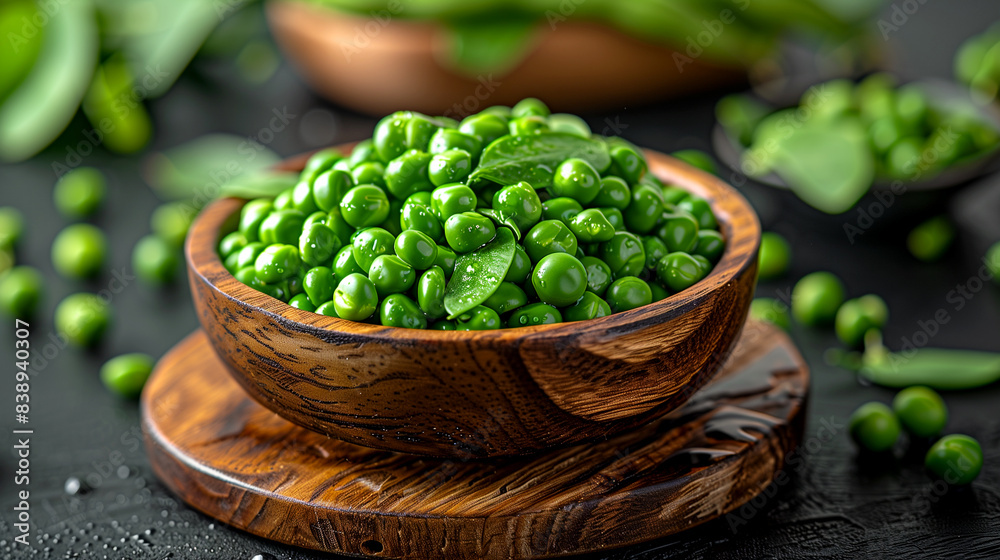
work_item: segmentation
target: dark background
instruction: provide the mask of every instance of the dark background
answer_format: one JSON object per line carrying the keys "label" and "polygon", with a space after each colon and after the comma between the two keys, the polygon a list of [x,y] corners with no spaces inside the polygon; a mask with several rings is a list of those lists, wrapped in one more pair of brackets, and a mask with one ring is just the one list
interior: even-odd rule
{"label": "dark background", "polygon": [[[229,528],[182,505],[152,476],[140,440],[137,404],[116,399],[101,386],[96,371],[108,357],[138,350],[159,356],[198,325],[184,283],[170,290],[155,290],[132,280],[113,300],[115,327],[96,353],[62,350],[32,378],[31,455],[32,550],[13,544],[13,419],[13,375],[2,380],[4,448],[0,458],[0,556],[4,558],[254,558],[307,558],[321,555],[272,543]],[[868,463],[858,460],[843,427],[829,442],[814,438],[822,422],[843,426],[853,409],[866,400],[891,401],[892,391],[860,385],[850,373],[824,365],[821,354],[836,342],[831,332],[796,329],[792,334],[814,370],[805,465],[735,533],[724,519],[661,541],[609,553],[601,558],[942,557],[1000,557],[1000,386],[945,395],[952,415],[947,431],[971,434],[984,445],[985,469],[970,489],[937,494],[917,457]],[[952,318],[932,339],[931,345],[1000,350],[1000,289],[989,285],[959,311],[945,299],[949,291],[975,274],[977,254],[961,249],[983,243],[983,234],[999,239],[1000,203],[976,222],[958,215],[964,241],[941,262],[929,266],[915,261],[898,239],[903,230],[888,224],[886,236],[865,235],[853,246],[838,228],[794,228],[791,221],[781,219],[772,227],[790,238],[794,251],[792,270],[784,280],[759,286],[758,295],[783,298],[801,275],[822,268],[842,276],[852,296],[875,292],[888,301],[892,316],[885,340],[896,349],[941,308]],[[213,131],[252,136],[268,124],[272,109],[285,107],[296,116],[291,126],[277,135],[269,147],[285,157],[323,145],[368,137],[375,120],[333,107],[310,93],[286,64],[264,85],[252,88],[241,85],[230,62],[196,61],[166,97],[149,105],[158,131],[152,149],[164,149]],[[0,167],[0,205],[14,205],[27,216],[28,230],[17,260],[41,268],[49,290],[37,319],[30,324],[36,356],[49,343],[54,306],[69,292],[107,288],[112,270],[92,284],[76,285],[56,277],[49,259],[50,242],[65,224],[52,206],[53,162],[65,158],[65,144],[58,144],[27,163]],[[894,65],[906,77],[949,77],[953,53],[962,40],[1000,18],[1000,4],[994,0],[964,1],[927,0],[887,41]],[[634,143],[662,151],[708,147],[716,93],[646,107],[630,107],[585,117],[597,133],[613,122]],[[138,161],[97,151],[85,163],[100,167],[110,177],[111,199],[95,222],[109,233],[112,269],[127,269],[133,244],[149,231],[148,216],[160,202],[142,182]],[[7,320],[0,328],[0,364],[12,374],[14,330]],[[91,491],[75,495],[64,493],[64,482],[72,476],[90,482]],[[73,144],[83,138],[72,131],[90,128],[78,119],[62,141]]]}

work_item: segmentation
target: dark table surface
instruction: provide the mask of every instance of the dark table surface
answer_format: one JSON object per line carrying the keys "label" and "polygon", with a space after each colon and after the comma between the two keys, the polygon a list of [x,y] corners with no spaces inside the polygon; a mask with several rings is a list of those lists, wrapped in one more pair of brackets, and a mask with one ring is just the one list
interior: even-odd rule
{"label": "dark table surface", "polygon": [[[271,543],[225,526],[184,506],[153,477],[142,447],[137,405],[111,396],[99,383],[96,370],[108,357],[137,350],[159,356],[197,326],[186,285],[158,291],[131,279],[113,298],[115,327],[98,351],[87,353],[50,345],[53,307],[69,292],[107,288],[116,270],[128,277],[131,246],[149,230],[148,216],[159,202],[141,180],[138,158],[117,157],[98,151],[85,159],[110,175],[112,197],[96,222],[109,233],[111,264],[99,281],[79,286],[56,277],[48,258],[51,241],[64,225],[51,202],[52,162],[62,162],[86,125],[78,119],[61,142],[27,163],[0,166],[0,205],[16,205],[28,218],[28,233],[17,259],[42,269],[49,290],[38,318],[30,324],[35,352],[47,359],[35,363],[31,394],[31,549],[14,545],[15,461],[13,413],[0,415],[6,436],[0,459],[0,558],[189,558],[193,559],[308,558],[320,555]],[[860,385],[851,374],[823,364],[822,352],[836,343],[831,332],[795,329],[793,335],[813,369],[813,384],[805,447],[807,460],[791,469],[791,482],[747,512],[746,523],[713,522],[671,538],[606,554],[601,558],[942,557],[1000,557],[1000,386],[945,395],[952,414],[947,431],[971,434],[983,444],[986,465],[977,482],[963,491],[937,492],[918,459],[905,457],[872,465],[857,459],[843,427],[854,408],[868,400],[890,401],[892,391]],[[950,319],[932,338],[932,345],[1000,350],[1000,290],[989,285],[958,309],[948,293],[971,278],[978,264],[968,251],[954,250],[944,261],[930,265],[916,262],[895,235],[864,236],[853,245],[839,229],[794,228],[789,220],[778,220],[772,227],[790,238],[796,258],[787,279],[760,285],[757,295],[786,297],[794,280],[813,270],[828,269],[843,277],[852,295],[876,292],[888,301],[893,316],[885,340],[896,348],[943,308]],[[330,105],[311,94],[285,65],[265,85],[250,87],[239,81],[229,63],[199,60],[167,96],[150,104],[158,130],[152,150],[167,148],[209,132],[253,135],[268,123],[272,110],[287,107],[296,119],[268,145],[281,155],[290,155],[327,144],[369,136],[373,120]],[[950,2],[924,2],[886,41],[903,75],[948,77],[952,53],[962,39],[1000,18],[1000,6],[993,0]],[[586,117],[597,132],[613,124],[635,143],[663,151],[707,147],[716,93],[648,107],[630,107]],[[11,320],[0,326],[0,360],[11,374],[14,335]],[[981,223],[961,223],[964,232],[995,229],[1000,207]],[[72,476],[90,483],[89,493],[66,494],[63,483]],[[13,406],[13,375],[2,382],[4,408]],[[833,439],[817,437],[822,425],[839,427]]]}

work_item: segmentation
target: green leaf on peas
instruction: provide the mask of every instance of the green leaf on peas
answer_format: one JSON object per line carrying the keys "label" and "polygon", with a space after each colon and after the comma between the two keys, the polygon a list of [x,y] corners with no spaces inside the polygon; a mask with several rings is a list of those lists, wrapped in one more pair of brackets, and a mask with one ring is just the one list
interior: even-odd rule
{"label": "green leaf on peas", "polygon": [[491,208],[484,208],[477,210],[479,213],[491,219],[496,226],[504,226],[511,229],[517,241],[520,241],[522,235],[520,229],[513,220],[512,217],[505,215],[504,213]]}
{"label": "green leaf on peas", "polygon": [[445,308],[449,315],[447,319],[454,319],[484,302],[495,293],[504,279],[514,259],[516,242],[513,232],[507,228],[499,228],[494,239],[479,249],[462,255],[456,260],[453,274],[446,287],[444,298]]}
{"label": "green leaf on peas", "polygon": [[607,169],[611,162],[607,142],[597,138],[585,138],[573,134],[557,132],[541,132],[536,134],[503,137],[492,143],[484,150],[477,168],[470,177],[469,184],[474,186],[488,180],[503,186],[527,180],[536,190],[551,186],[555,169],[565,160],[571,158],[580,158],[591,164],[599,171]]}

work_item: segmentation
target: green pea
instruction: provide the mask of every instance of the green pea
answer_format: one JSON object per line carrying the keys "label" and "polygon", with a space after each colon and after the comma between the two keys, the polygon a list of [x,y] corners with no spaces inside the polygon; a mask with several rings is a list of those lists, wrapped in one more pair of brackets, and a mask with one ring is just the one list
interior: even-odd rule
{"label": "green pea", "polygon": [[890,408],[881,402],[870,402],[859,407],[851,416],[849,422],[849,431],[856,444],[861,448],[876,452],[890,451],[895,445],[900,435],[900,425],[896,417]]}
{"label": "green pea", "polygon": [[653,236],[646,236],[642,238],[645,257],[645,267],[650,270],[655,270],[656,266],[662,258],[671,252],[659,237]]}
{"label": "green pea", "polygon": [[442,268],[446,276],[450,278],[454,271],[457,255],[453,250],[440,244],[438,247],[438,255],[434,265]]}
{"label": "green pea", "polygon": [[510,135],[515,136],[528,135],[551,130],[547,120],[544,116],[528,116],[511,119],[508,123],[508,128]]}
{"label": "green pea", "polygon": [[342,170],[332,169],[323,172],[316,177],[313,186],[313,197],[318,208],[326,212],[329,212],[334,209],[339,209],[339,205],[348,191],[355,186],[354,180],[349,173]]}
{"label": "green pea", "polygon": [[512,112],[511,108],[507,106],[499,105],[494,105],[496,106],[491,106],[481,111],[480,110],[480,114],[490,114],[495,115],[505,120],[509,120],[511,116]]}
{"label": "green pea", "polygon": [[652,231],[656,226],[664,211],[665,207],[661,192],[655,187],[647,185],[637,185],[631,192],[631,201],[629,205],[623,212],[626,227],[632,232],[646,234]]}
{"label": "green pea", "polygon": [[640,238],[632,232],[616,231],[612,239],[604,243],[600,244],[599,253],[600,258],[608,265],[614,278],[639,275],[645,267],[646,259],[643,244]]}
{"label": "green pea", "polygon": [[712,262],[717,262],[725,251],[725,240],[720,232],[713,230],[699,230],[697,233],[697,242],[694,249],[694,254],[700,255]]}
{"label": "green pea", "polygon": [[18,266],[0,274],[0,310],[10,317],[26,319],[31,317],[36,310],[43,293],[44,283],[43,278],[37,269],[27,266]]}
{"label": "green pea", "polygon": [[676,205],[678,209],[689,212],[697,221],[700,229],[718,229],[718,224],[713,211],[710,205],[705,199],[692,197],[681,201]]}
{"label": "green pea", "polygon": [[506,275],[504,281],[520,284],[525,282],[532,269],[532,263],[525,250],[519,243],[515,248],[515,252],[514,257]]}
{"label": "green pea", "polygon": [[379,255],[372,263],[368,276],[375,285],[377,292],[380,296],[407,291],[415,283],[416,273],[413,268],[397,256],[393,255]]}
{"label": "green pea", "polygon": [[406,125],[406,148],[427,151],[430,140],[439,127],[425,116],[415,112]]}
{"label": "green pea", "polygon": [[601,190],[601,178],[599,174],[587,161],[576,158],[571,158],[562,162],[555,170],[552,185],[549,190],[556,197],[568,197],[578,201],[583,205],[590,204]]}
{"label": "green pea", "polygon": [[883,155],[887,153],[893,144],[895,144],[903,135],[901,124],[897,118],[893,115],[880,118],[871,123],[868,130],[868,137],[876,152]]}
{"label": "green pea", "polygon": [[[353,258],[364,274],[368,271],[377,257],[382,255],[393,254],[395,239],[388,231],[380,228],[369,228],[359,232],[355,237],[352,243],[353,247]],[[344,277],[338,269],[338,277]]]}
{"label": "green pea", "polygon": [[344,155],[338,150],[334,148],[327,148],[315,152],[306,162],[300,175],[300,179],[310,183],[314,183],[317,177],[322,173],[332,168],[338,162],[344,159]]}
{"label": "green pea", "polygon": [[446,279],[444,271],[440,266],[433,266],[423,273],[417,283],[417,300],[419,308],[429,317],[433,319],[437,319],[444,316],[446,312],[444,305],[444,295],[446,288]]}
{"label": "green pea", "polygon": [[374,148],[380,159],[384,161],[389,161],[397,157],[407,149],[406,134],[407,125],[412,116],[410,112],[400,111],[382,118],[374,129],[372,140]]}
{"label": "green pea", "polygon": [[421,151],[410,150],[390,161],[386,168],[384,177],[387,189],[395,198],[404,199],[416,192],[429,191],[435,188],[428,177],[428,169],[432,155]]}
{"label": "green pea", "polygon": [[483,146],[482,142],[475,136],[453,129],[441,128],[436,131],[430,142],[428,150],[432,154],[437,154],[453,150],[463,150],[470,154],[473,162],[477,161]]}
{"label": "green pea", "polygon": [[481,114],[472,115],[463,120],[460,125],[458,130],[462,132],[473,136],[479,139],[483,147],[487,146],[495,140],[508,134],[507,119],[495,115],[479,113]]}
{"label": "green pea", "polygon": [[583,119],[575,115],[566,113],[551,114],[546,120],[551,130],[557,132],[563,132],[576,135],[585,138],[590,138],[592,134],[590,127]]}
{"label": "green pea", "polygon": [[273,210],[290,210],[294,209],[293,194],[293,189],[288,189],[278,194],[274,199],[273,206]]}
{"label": "green pea", "polygon": [[329,214],[321,210],[317,210],[317,211],[310,214],[306,217],[303,223],[302,228],[304,230],[308,229],[314,224],[322,224],[326,225],[327,221],[329,217]]}
{"label": "green pea", "polygon": [[611,173],[622,178],[628,183],[633,185],[638,183],[644,176],[648,169],[648,165],[645,159],[637,150],[630,146],[626,145],[617,145],[611,148],[610,153],[612,162]]}
{"label": "green pea", "polygon": [[464,181],[471,171],[472,167],[472,158],[468,151],[458,149],[446,151],[433,155],[428,166],[429,179],[434,186],[439,186]]}
{"label": "green pea", "polygon": [[608,264],[596,257],[590,256],[586,256],[581,259],[587,273],[588,290],[598,295],[602,295],[613,280],[612,272]]}
{"label": "green pea", "polygon": [[622,212],[616,208],[610,207],[599,208],[605,216],[605,217],[612,225],[616,231],[626,231],[626,228]]}
{"label": "green pea", "polygon": [[330,227],[341,241],[349,240],[357,230],[347,222],[340,211],[339,207],[330,210],[324,222],[329,227]]}
{"label": "green pea", "polygon": [[558,220],[567,224],[576,215],[583,211],[582,205],[574,199],[566,197],[558,197],[542,202],[542,214],[541,218],[545,220]]}
{"label": "green pea", "polygon": [[301,181],[295,185],[292,191],[292,207],[297,210],[307,215],[319,209],[314,197],[313,185],[306,181]]}
{"label": "green pea", "polygon": [[684,290],[701,280],[707,273],[703,265],[688,253],[680,252],[673,252],[663,257],[657,265],[656,272],[658,279],[670,289],[676,293]]}
{"label": "green pea", "polygon": [[166,241],[178,247],[182,246],[194,217],[192,210],[182,203],[171,203],[162,205],[155,209],[151,217],[151,228],[154,234],[158,235]]}
{"label": "green pea", "polygon": [[260,242],[251,242],[237,253],[238,256],[236,264],[237,270],[253,266],[258,256],[266,249],[267,245]]}
{"label": "green pea", "polygon": [[[380,157],[377,152],[374,143],[372,139],[366,139],[356,144],[346,160],[351,169],[362,163],[372,161],[377,161]],[[384,161],[387,161],[392,158],[388,158]]]}
{"label": "green pea", "polygon": [[95,295],[86,293],[77,293],[64,298],[57,307],[55,313],[55,324],[57,332],[64,336],[68,342],[78,347],[91,347],[97,344],[104,335],[111,321],[111,309],[101,298]]}
{"label": "green pea", "polygon": [[503,215],[511,218],[521,231],[527,231],[539,221],[543,212],[543,204],[534,188],[524,181],[501,188],[492,199],[492,208]]}
{"label": "green pea", "polygon": [[238,231],[244,235],[249,242],[259,241],[259,232],[260,226],[263,221],[274,209],[272,202],[265,199],[256,199],[245,204],[241,211],[241,216]]}
{"label": "green pea", "polygon": [[785,238],[775,232],[766,232],[761,235],[761,239],[758,260],[758,275],[760,279],[768,280],[782,276],[787,272],[791,258],[791,248]]}
{"label": "green pea", "polygon": [[[318,266],[310,269],[306,272],[303,281],[303,288],[311,303],[316,306],[332,299],[336,284],[333,270],[325,266]],[[353,269],[345,275],[355,272]]]}
{"label": "green pea", "polygon": [[657,281],[653,281],[648,284],[650,288],[652,296],[652,301],[655,302],[660,301],[669,297],[672,294]]}
{"label": "green pea", "polygon": [[286,280],[289,298],[299,295],[304,293],[304,278],[307,271],[305,268],[300,266],[300,267],[296,274]]}
{"label": "green pea", "polygon": [[67,227],[58,234],[53,243],[51,254],[53,264],[57,272],[65,277],[73,279],[81,279],[92,278],[99,273],[105,262],[107,250],[107,242],[102,231],[94,226],[87,224],[76,224]]}
{"label": "green pea", "polygon": [[300,267],[300,259],[298,249],[291,245],[276,244],[267,247],[256,259],[254,265],[256,277],[266,284],[276,283],[289,278],[296,274]]}
{"label": "green pea", "polygon": [[611,309],[608,303],[597,295],[590,291],[586,291],[578,301],[562,310],[562,315],[565,321],[572,322],[592,319],[606,316],[612,313]]}
{"label": "green pea", "polygon": [[862,297],[844,302],[836,312],[834,324],[837,336],[846,346],[856,347],[861,345],[867,332],[872,329],[882,330],[888,321],[888,309],[885,303],[878,295],[867,295]]}
{"label": "green pea", "polygon": [[667,248],[672,252],[692,252],[696,248],[699,239],[698,235],[700,231],[696,219],[688,213],[683,211],[676,211],[672,212],[664,212],[660,217],[659,225],[655,234],[663,240]]}
{"label": "green pea", "polygon": [[948,484],[957,485],[964,485],[969,484],[977,478],[982,469],[983,461],[983,454],[981,446],[977,440],[966,435],[958,434],[946,435],[936,442],[929,450],[925,458],[925,465],[930,472]]}
{"label": "green pea", "polygon": [[297,244],[300,236],[305,219],[305,214],[298,210],[291,209],[273,211],[261,222],[259,234],[260,241],[268,245],[275,244],[283,244],[288,245]]}
{"label": "green pea", "polygon": [[524,98],[512,107],[511,112],[511,117],[516,118],[530,116],[548,117],[551,113],[547,105],[537,98]]}
{"label": "green pea", "polygon": [[255,288],[255,284],[262,283],[256,279],[256,272],[254,266],[250,265],[245,267],[239,268],[237,270],[233,275],[236,279],[242,283]]}
{"label": "green pea", "polygon": [[912,230],[907,238],[907,246],[911,254],[920,260],[926,262],[933,262],[943,257],[954,240],[956,235],[956,229],[947,216],[938,216],[922,223]]}
{"label": "green pea", "polygon": [[597,194],[591,202],[592,205],[598,207],[611,207],[623,210],[627,208],[631,201],[631,190],[627,183],[621,178],[612,176],[601,179],[601,183]]}
{"label": "green pea", "polygon": [[532,284],[539,298],[544,302],[557,307],[562,307],[570,305],[578,300],[588,288],[586,267],[575,257],[566,253],[551,253],[545,255],[539,260],[531,275]]}
{"label": "green pea", "polygon": [[844,300],[845,289],[841,281],[833,274],[821,271],[812,273],[802,278],[795,286],[792,293],[792,314],[798,322],[808,326],[814,326],[828,324],[834,321],[837,311]]}
{"label": "green pea", "polygon": [[12,207],[0,207],[0,249],[10,249],[19,241],[23,234],[24,228],[24,222],[23,217],[19,211]]}
{"label": "green pea", "polygon": [[502,282],[495,292],[482,304],[500,314],[504,314],[528,303],[528,298],[524,291],[516,284],[509,282]]}
{"label": "green pea", "polygon": [[351,171],[351,175],[353,180],[356,185],[373,185],[385,189],[386,185],[384,177],[385,173],[385,167],[380,162],[364,162],[355,167]]}
{"label": "green pea", "polygon": [[885,168],[886,173],[891,177],[904,179],[912,176],[917,172],[916,166],[919,162],[922,155],[923,143],[920,138],[912,137],[905,137],[898,140],[890,149],[886,157]]}
{"label": "green pea", "polygon": [[132,265],[139,279],[154,285],[163,285],[171,283],[176,276],[180,261],[177,248],[171,245],[158,236],[148,235],[140,239],[133,249],[132,258]]}
{"label": "green pea", "polygon": [[490,219],[475,212],[463,212],[451,216],[446,220],[444,225],[445,237],[450,247],[457,253],[466,253],[478,248],[492,240],[496,233],[495,226]]}
{"label": "green pea", "polygon": [[442,320],[441,321],[437,321],[430,326],[429,328],[433,330],[448,331],[456,331],[455,321]]}
{"label": "green pea", "polygon": [[717,169],[714,161],[711,156],[701,150],[693,149],[675,151],[671,155],[692,166],[712,174],[717,174]]}
{"label": "green pea", "polygon": [[376,226],[384,221],[389,216],[390,206],[386,193],[380,188],[374,185],[366,185],[362,184],[353,188],[346,193],[340,204],[340,210],[346,222],[356,228],[360,228]]}
{"label": "green pea", "polygon": [[415,230],[423,232],[432,238],[435,242],[440,243],[445,240],[443,225],[433,211],[429,203],[425,204],[411,202],[409,200],[404,203],[400,216],[400,223],[403,230]]}
{"label": "green pea", "polygon": [[459,316],[455,321],[455,330],[462,331],[495,330],[501,328],[502,324],[499,316],[496,311],[482,305],[480,305]]}
{"label": "green pea", "polygon": [[563,323],[563,318],[559,310],[552,306],[544,303],[534,303],[519,308],[513,311],[507,322],[507,326],[511,328],[523,327],[547,324]]}
{"label": "green pea", "polygon": [[535,225],[524,237],[522,243],[531,261],[537,264],[545,256],[554,253],[566,253],[570,255],[575,255],[578,247],[578,242],[574,234],[561,220],[544,220]]}
{"label": "green pea", "polygon": [[229,256],[234,253],[238,253],[242,249],[247,246],[248,241],[242,233],[237,231],[226,235],[219,243],[219,253],[224,258]]}
{"label": "green pea", "polygon": [[571,218],[568,225],[573,234],[577,237],[578,241],[585,243],[596,243],[608,241],[614,236],[615,230],[611,223],[609,222],[601,210],[592,208],[581,212]]}
{"label": "green pea", "polygon": [[472,189],[465,185],[459,183],[441,186],[435,189],[431,194],[431,208],[440,221],[445,221],[453,215],[475,210],[476,206],[476,194]]}
{"label": "green pea", "polygon": [[400,293],[395,293],[386,297],[382,302],[380,308],[380,320],[382,325],[402,328],[421,329],[427,328],[427,319],[414,302],[408,297]]}
{"label": "green pea", "polygon": [[124,398],[137,398],[140,394],[153,369],[155,362],[151,356],[141,353],[130,353],[113,358],[105,363],[100,370],[101,381],[108,390]]}
{"label": "green pea", "polygon": [[356,321],[362,321],[369,318],[376,310],[378,306],[378,297],[377,290],[372,280],[361,274],[354,273],[347,276],[341,280],[334,294],[333,301],[337,316],[344,319]]}
{"label": "green pea", "polygon": [[321,223],[315,223],[303,230],[298,240],[299,254],[305,263],[313,267],[329,263],[332,257],[339,251],[343,244],[331,228]]}
{"label": "green pea", "polygon": [[423,270],[431,267],[437,258],[438,247],[434,240],[424,233],[414,230],[407,230],[396,237],[394,245],[395,254],[414,269]]}
{"label": "green pea", "polygon": [[306,293],[301,293],[294,296],[289,300],[288,304],[292,307],[306,311],[315,312],[316,308]]}
{"label": "green pea", "polygon": [[606,301],[614,313],[633,309],[647,305],[652,302],[652,291],[646,282],[636,277],[627,276],[619,278],[610,284],[605,294]]}
{"label": "green pea", "polygon": [[943,400],[938,393],[929,388],[921,386],[915,386],[904,389],[897,394],[893,401],[893,409],[902,426],[913,435],[920,437],[931,437],[937,435],[945,428],[948,418],[948,410]]}
{"label": "green pea", "polygon": [[340,317],[337,312],[336,305],[334,301],[327,301],[317,307],[314,312],[317,314],[332,317]]}
{"label": "green pea", "polygon": [[772,298],[756,298],[751,303],[749,314],[751,318],[775,325],[787,331],[791,329],[791,322],[788,313],[788,306]]}
{"label": "green pea", "polygon": [[64,216],[68,218],[83,218],[93,215],[103,203],[107,190],[105,176],[96,169],[89,167],[80,167],[70,171],[61,177],[56,184],[54,191],[54,199],[57,210]]}
{"label": "green pea", "polygon": [[344,245],[334,257],[333,264],[333,271],[338,278],[343,278],[352,273],[363,273],[367,272],[356,262],[354,255],[354,249],[353,245]]}

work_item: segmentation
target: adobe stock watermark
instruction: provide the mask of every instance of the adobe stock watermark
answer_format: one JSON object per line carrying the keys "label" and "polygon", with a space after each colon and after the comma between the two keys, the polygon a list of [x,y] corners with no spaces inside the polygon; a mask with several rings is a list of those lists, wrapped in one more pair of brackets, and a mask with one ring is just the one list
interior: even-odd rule
{"label": "adobe stock watermark", "polygon": [[454,119],[459,119],[464,116],[478,112],[481,108],[504,83],[500,81],[494,80],[492,73],[484,75],[477,76],[478,83],[472,93],[460,101],[455,103],[449,108],[442,113],[443,116]]}
{"label": "adobe stock watermark", "polygon": [[353,57],[371,44],[391,22],[405,10],[402,0],[389,0],[384,8],[370,11],[367,20],[362,24],[355,25],[354,32],[349,41],[339,43],[340,49],[347,62],[351,63]]}
{"label": "adobe stock watermark", "polygon": [[915,15],[923,5],[925,5],[930,0],[904,0],[900,2],[895,2],[889,7],[890,14],[888,19],[882,18],[878,19],[877,26],[884,41],[888,41],[892,33],[898,32],[900,28],[907,24],[911,16]]}
{"label": "adobe stock watermark", "polygon": [[926,175],[928,171],[934,169],[936,162],[959,140],[959,135],[950,127],[946,127],[941,133],[937,135],[933,142],[924,147],[919,156],[906,163],[902,170],[906,175],[906,179],[897,179],[891,182],[888,188],[870,190],[876,200],[864,205],[859,204],[855,207],[856,215],[853,222],[844,222],[842,227],[851,246],[862,236],[873,227],[877,220],[903,196],[908,192],[910,184],[914,183]]}
{"label": "adobe stock watermark", "polygon": [[[695,35],[688,35],[685,39],[686,46],[683,52],[675,51],[672,57],[678,72],[683,74],[685,66],[693,63],[697,59],[704,54],[706,48],[710,47],[725,31],[727,26],[733,24],[737,18],[737,12],[729,8],[723,8],[715,19],[701,21],[701,30]],[[745,11],[751,4],[751,0],[729,0],[739,12]]]}
{"label": "adobe stock watermark", "polygon": [[40,0],[35,3],[38,9],[31,17],[23,16],[17,33],[9,31],[6,38],[13,50],[14,54],[19,54],[20,50],[26,46],[29,40],[34,39],[51,20],[61,8],[73,0]]}
{"label": "adobe stock watermark", "polygon": [[846,428],[846,424],[840,423],[835,416],[820,418],[818,430],[784,458],[782,466],[775,474],[774,479],[755,496],[738,508],[728,513],[725,518],[732,533],[737,534],[742,527],[746,525],[768,506],[772,499],[776,497],[781,489],[786,486],[794,480],[793,476],[798,476],[804,471],[808,463],[808,457],[816,454],[832,441]]}

